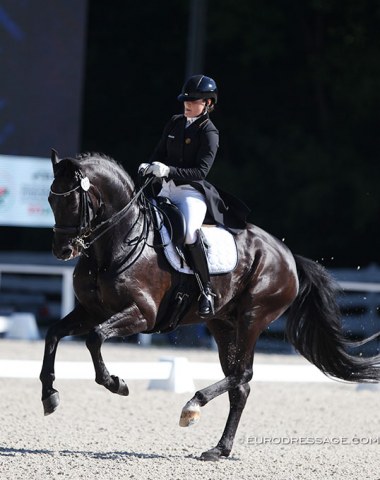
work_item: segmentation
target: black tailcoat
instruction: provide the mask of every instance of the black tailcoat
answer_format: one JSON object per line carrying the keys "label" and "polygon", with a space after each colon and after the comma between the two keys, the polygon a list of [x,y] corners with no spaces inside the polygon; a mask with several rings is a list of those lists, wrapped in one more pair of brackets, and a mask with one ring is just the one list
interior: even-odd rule
{"label": "black tailcoat", "polygon": [[189,127],[185,128],[186,119],[184,115],[174,115],[165,127],[161,138],[149,162],[157,161],[165,164],[170,167],[169,180],[173,180],[176,185],[189,184],[205,195],[209,220],[224,226],[235,233],[245,228],[246,224],[246,217],[249,212],[248,207],[241,201],[211,184],[205,180],[214,162],[219,144],[219,132],[211,121],[206,113],[193,122]]}

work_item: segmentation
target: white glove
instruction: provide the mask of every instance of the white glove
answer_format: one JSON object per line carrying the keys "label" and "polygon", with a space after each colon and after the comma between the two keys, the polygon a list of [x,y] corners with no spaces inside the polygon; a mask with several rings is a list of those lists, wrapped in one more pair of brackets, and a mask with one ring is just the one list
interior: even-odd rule
{"label": "white glove", "polygon": [[142,175],[146,175],[146,170],[147,172],[148,167],[150,167],[150,164],[148,163],[141,163],[138,168],[138,173]]}
{"label": "white glove", "polygon": [[145,175],[149,174],[153,174],[154,176],[162,178],[162,177],[166,177],[168,176],[170,172],[170,168],[164,164],[163,164],[159,162],[153,162],[147,169]]}

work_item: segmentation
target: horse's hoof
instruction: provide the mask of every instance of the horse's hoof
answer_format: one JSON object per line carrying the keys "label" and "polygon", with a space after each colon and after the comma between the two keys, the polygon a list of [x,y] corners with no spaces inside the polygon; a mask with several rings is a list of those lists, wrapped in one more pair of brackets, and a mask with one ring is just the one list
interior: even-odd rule
{"label": "horse's hoof", "polygon": [[205,461],[216,461],[220,460],[221,457],[228,457],[228,456],[230,452],[224,451],[217,447],[202,453],[200,457],[200,460]]}
{"label": "horse's hoof", "polygon": [[60,401],[58,392],[55,392],[47,398],[43,400],[42,400],[44,411],[44,416],[46,416],[51,414],[58,408]]}
{"label": "horse's hoof", "polygon": [[190,404],[186,404],[181,413],[179,424],[182,427],[186,427],[194,425],[199,422],[200,416],[200,409],[199,405]]}
{"label": "horse's hoof", "polygon": [[111,377],[114,381],[116,385],[116,389],[115,393],[116,393],[122,396],[128,396],[129,394],[129,389],[125,381],[116,376],[114,376],[112,375]]}

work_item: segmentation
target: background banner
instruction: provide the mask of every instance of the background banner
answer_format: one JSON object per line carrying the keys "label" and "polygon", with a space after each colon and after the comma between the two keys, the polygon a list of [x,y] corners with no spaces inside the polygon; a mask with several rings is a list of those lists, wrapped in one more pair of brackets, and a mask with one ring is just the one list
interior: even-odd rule
{"label": "background banner", "polygon": [[52,227],[54,224],[54,218],[48,202],[48,197],[51,184],[53,180],[53,173],[50,159],[39,158],[35,157],[22,157],[16,156],[0,155],[0,225],[5,226],[42,227]]}

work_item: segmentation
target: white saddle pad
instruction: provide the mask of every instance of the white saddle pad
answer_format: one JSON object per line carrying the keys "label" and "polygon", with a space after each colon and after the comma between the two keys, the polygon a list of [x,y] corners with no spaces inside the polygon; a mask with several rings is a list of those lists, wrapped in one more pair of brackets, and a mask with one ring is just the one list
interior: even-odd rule
{"label": "white saddle pad", "polygon": [[[210,274],[221,274],[231,272],[236,267],[238,260],[237,248],[233,235],[223,228],[216,226],[208,226],[204,225],[201,229],[204,235],[207,246],[207,257]],[[182,273],[189,274],[193,274],[192,270],[186,263],[185,265],[171,242],[169,233],[163,225],[160,231],[162,242],[166,246],[164,250],[167,260],[174,269]]]}

